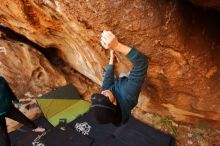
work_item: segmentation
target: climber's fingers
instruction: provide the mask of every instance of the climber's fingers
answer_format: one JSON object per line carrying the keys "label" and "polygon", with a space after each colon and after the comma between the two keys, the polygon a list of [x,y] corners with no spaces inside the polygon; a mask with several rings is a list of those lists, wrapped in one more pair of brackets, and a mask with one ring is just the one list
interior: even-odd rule
{"label": "climber's fingers", "polygon": [[105,49],[109,49],[108,48],[107,44],[103,41],[101,39],[101,43],[102,47],[104,47]]}
{"label": "climber's fingers", "polygon": [[114,36],[115,35],[111,33],[113,32],[107,31],[103,31],[103,33],[101,35],[101,40],[103,43],[104,45],[105,43],[105,47],[103,46],[105,49],[109,49],[110,48],[114,50],[117,45],[118,45],[118,41],[116,37]]}

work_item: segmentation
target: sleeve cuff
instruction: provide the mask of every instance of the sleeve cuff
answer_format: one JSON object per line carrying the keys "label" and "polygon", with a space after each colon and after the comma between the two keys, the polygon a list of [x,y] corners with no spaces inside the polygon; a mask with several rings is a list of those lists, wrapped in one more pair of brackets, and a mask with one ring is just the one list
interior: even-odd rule
{"label": "sleeve cuff", "polygon": [[107,70],[115,68],[114,67],[114,65],[112,64],[108,64]]}

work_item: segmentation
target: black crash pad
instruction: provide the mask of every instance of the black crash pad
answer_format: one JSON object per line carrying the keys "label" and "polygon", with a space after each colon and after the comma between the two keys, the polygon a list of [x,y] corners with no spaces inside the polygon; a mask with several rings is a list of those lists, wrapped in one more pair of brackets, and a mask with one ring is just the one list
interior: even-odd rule
{"label": "black crash pad", "polygon": [[44,118],[38,119],[36,123],[40,124],[42,126],[47,128],[47,131],[44,133],[38,134],[31,131],[30,129],[23,127],[10,134],[12,141],[16,146],[39,146],[36,144],[43,144],[46,146],[59,146],[63,145],[74,146],[175,146],[175,140],[173,137],[147,125],[132,117],[129,120],[126,124],[119,127],[117,127],[111,124],[99,124],[94,118],[91,112],[89,112],[79,117],[75,120],[69,123],[70,124],[61,123],[56,127],[52,127],[48,121]]}
{"label": "black crash pad", "polygon": [[93,116],[91,112],[88,112],[74,121],[68,124],[71,127],[77,132],[83,135],[82,132],[84,130],[77,130],[76,125],[83,124],[83,123],[89,125],[90,129],[87,136],[91,137],[93,139],[93,143],[92,146],[174,146],[175,144],[175,140],[171,135],[163,133],[163,132],[147,125],[132,117],[129,120],[125,125],[118,127],[113,126],[115,125],[109,124],[101,124],[97,123]]}
{"label": "black crash pad", "polygon": [[61,124],[56,127],[54,127],[43,117],[42,117],[36,121],[37,124],[42,126],[46,128],[47,130],[43,133],[38,133],[32,132],[32,129],[30,129],[24,126],[17,130],[11,133],[10,134],[11,139],[13,144],[15,144],[15,146],[63,146],[61,145],[68,146],[89,146],[92,144],[93,140],[93,139],[90,138],[82,135],[77,132],[76,132],[69,127],[65,124]]}
{"label": "black crash pad", "polygon": [[93,142],[92,146],[101,146],[104,142],[105,144],[106,139],[110,137],[115,130],[118,128],[111,124],[99,124],[94,118],[94,117],[91,112],[89,112],[85,114],[84,115],[79,117],[73,121],[68,124],[71,128],[75,131],[82,135],[84,135],[85,133],[83,134],[82,131],[78,130],[78,131],[77,130],[77,125],[88,125],[88,127],[91,127],[86,129],[90,129],[88,133],[89,134],[84,136],[90,136],[93,140]]}
{"label": "black crash pad", "polygon": [[[42,133],[36,133],[32,131],[33,130],[24,126],[22,126],[22,127],[10,133],[9,135],[12,143],[16,145],[14,146],[33,146],[32,142],[40,135],[42,135]],[[54,127],[48,122],[48,120],[44,117],[43,116],[39,117],[36,121],[33,121],[38,125],[43,127],[47,129],[50,129]]]}
{"label": "black crash pad", "polygon": [[64,125],[59,125],[56,127],[48,131],[46,135],[45,136],[41,138],[41,142],[47,146],[90,146],[92,144],[93,140],[91,138],[81,135],[73,130],[67,125],[63,124]]}
{"label": "black crash pad", "polygon": [[175,144],[175,139],[171,136],[160,131],[147,125],[132,117],[131,117],[128,122],[128,123],[122,126],[115,131],[112,136],[107,142],[105,145],[106,146],[113,146],[111,145],[118,146],[162,146],[174,146]]}

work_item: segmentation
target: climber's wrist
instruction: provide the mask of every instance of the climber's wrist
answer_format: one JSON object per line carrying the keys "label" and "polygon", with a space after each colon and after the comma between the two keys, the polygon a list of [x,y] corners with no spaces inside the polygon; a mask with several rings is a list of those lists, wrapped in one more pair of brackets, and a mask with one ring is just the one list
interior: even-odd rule
{"label": "climber's wrist", "polygon": [[130,52],[131,48],[119,42],[115,48],[114,47],[114,51],[116,51],[122,53],[124,55],[126,55]]}

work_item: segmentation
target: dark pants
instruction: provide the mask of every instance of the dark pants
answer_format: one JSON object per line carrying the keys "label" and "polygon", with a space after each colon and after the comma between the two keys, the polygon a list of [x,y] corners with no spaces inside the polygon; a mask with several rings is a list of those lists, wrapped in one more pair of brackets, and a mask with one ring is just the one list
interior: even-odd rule
{"label": "dark pants", "polygon": [[13,106],[12,106],[9,111],[5,114],[4,115],[0,115],[0,125],[1,129],[0,131],[0,135],[3,135],[0,138],[2,137],[3,139],[3,145],[8,146],[12,145],[11,144],[9,136],[7,131],[7,127],[5,117],[7,117],[23,124],[28,127],[34,129],[38,127],[29,119],[22,113],[17,109]]}

